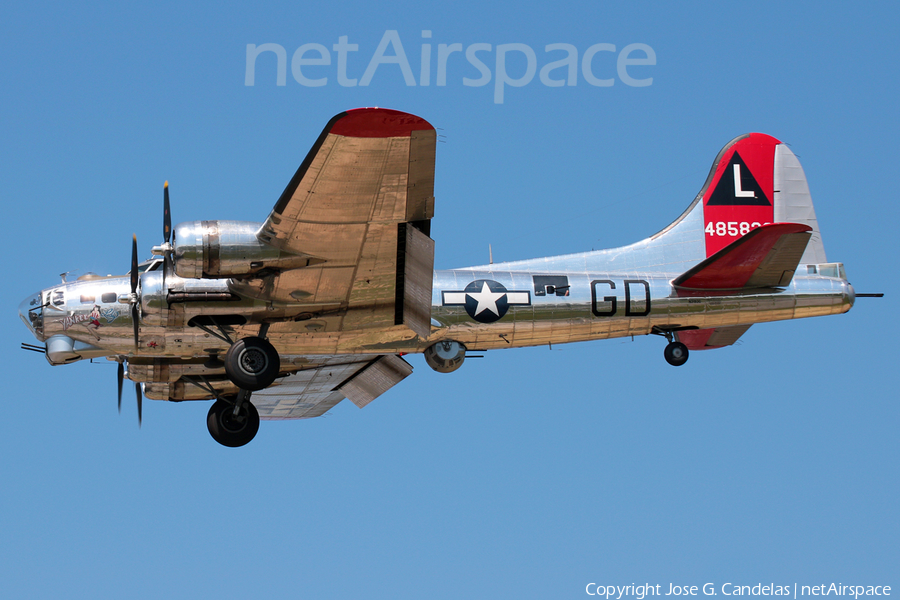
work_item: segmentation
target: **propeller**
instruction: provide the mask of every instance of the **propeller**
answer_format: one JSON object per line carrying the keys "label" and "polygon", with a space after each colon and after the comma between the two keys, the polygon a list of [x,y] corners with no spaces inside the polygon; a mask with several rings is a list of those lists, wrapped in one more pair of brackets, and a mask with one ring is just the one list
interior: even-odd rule
{"label": "propeller", "polygon": [[170,204],[169,197],[168,180],[164,184],[164,202],[163,229],[164,239],[167,244],[171,241],[171,225]]}
{"label": "propeller", "polygon": [[118,409],[119,415],[121,412],[122,395],[124,376],[124,365],[121,361],[118,363],[117,376],[118,398]]}
{"label": "propeller", "polygon": [[163,234],[164,244],[152,248],[152,254],[161,256],[163,257],[162,286],[163,290],[166,290],[166,279],[171,266],[171,259],[174,248],[172,244],[172,231],[168,180],[164,184]]}
{"label": "propeller", "polygon": [[134,343],[136,349],[139,343],[139,313],[137,292],[137,288],[139,280],[137,246],[136,235],[133,235],[132,257],[130,278],[131,292],[131,315],[133,323],[134,333]]}
{"label": "propeller", "polygon": [[135,381],[135,389],[137,404],[137,408],[139,427],[141,426],[142,422],[142,393],[141,384]]}
{"label": "propeller", "polygon": [[[118,410],[121,415],[121,413],[123,384],[125,376],[124,360],[122,360],[118,363],[117,376],[118,400]],[[135,381],[135,392],[137,404],[137,409],[139,428],[142,423],[142,401],[143,399],[141,383]]]}

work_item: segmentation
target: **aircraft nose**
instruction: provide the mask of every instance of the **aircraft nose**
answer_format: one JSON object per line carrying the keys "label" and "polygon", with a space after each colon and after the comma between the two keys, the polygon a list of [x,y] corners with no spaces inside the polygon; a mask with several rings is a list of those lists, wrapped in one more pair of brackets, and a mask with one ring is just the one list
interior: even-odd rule
{"label": "aircraft nose", "polygon": [[43,334],[43,317],[40,292],[31,295],[21,302],[19,306],[19,316],[34,336],[40,341],[44,341]]}

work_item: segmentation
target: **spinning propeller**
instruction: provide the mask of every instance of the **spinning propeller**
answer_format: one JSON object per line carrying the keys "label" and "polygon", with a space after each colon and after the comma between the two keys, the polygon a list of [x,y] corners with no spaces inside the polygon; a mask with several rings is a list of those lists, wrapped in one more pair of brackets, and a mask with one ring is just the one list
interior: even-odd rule
{"label": "spinning propeller", "polygon": [[[164,185],[163,233],[164,245],[152,248],[152,254],[163,255],[162,290],[166,290],[166,277],[169,269],[174,248],[171,243],[172,233],[168,180]],[[130,291],[131,317],[133,322],[134,342],[135,350],[139,345],[139,307],[140,299],[138,293],[139,276],[138,265],[138,255],[136,235],[133,235],[130,277]],[[121,414],[122,394],[125,372],[123,359],[118,364],[117,374],[118,410]],[[135,381],[135,390],[139,427],[142,422],[142,402],[143,398],[141,384]]]}
{"label": "spinning propeller", "polygon": [[164,242],[161,246],[154,246],[151,251],[153,255],[158,255],[163,257],[162,285],[162,289],[166,291],[166,279],[168,272],[172,266],[171,261],[174,248],[171,242],[172,236],[172,231],[170,207],[168,181],[164,184],[163,232]]}
{"label": "spinning propeller", "polygon": [[139,300],[137,292],[137,288],[139,280],[137,246],[136,235],[133,235],[132,258],[131,265],[130,280],[131,292],[130,296],[131,310],[131,317],[133,322],[134,334],[134,343],[136,349],[139,343],[139,307],[138,309]]}
{"label": "spinning propeller", "polygon": [[[122,395],[124,376],[124,361],[118,362],[117,375],[118,399],[118,410],[121,414]],[[137,410],[139,426],[140,427],[142,423],[142,395],[141,384],[135,381],[135,389],[137,404]]]}

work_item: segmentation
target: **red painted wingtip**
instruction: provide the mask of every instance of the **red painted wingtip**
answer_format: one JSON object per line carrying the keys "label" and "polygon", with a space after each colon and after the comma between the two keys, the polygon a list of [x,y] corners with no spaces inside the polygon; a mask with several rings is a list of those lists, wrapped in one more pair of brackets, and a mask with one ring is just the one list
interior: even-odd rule
{"label": "red painted wingtip", "polygon": [[359,108],[346,111],[334,124],[329,133],[343,136],[367,138],[405,137],[410,136],[413,131],[428,130],[434,130],[433,126],[421,117],[395,110],[379,108]]}

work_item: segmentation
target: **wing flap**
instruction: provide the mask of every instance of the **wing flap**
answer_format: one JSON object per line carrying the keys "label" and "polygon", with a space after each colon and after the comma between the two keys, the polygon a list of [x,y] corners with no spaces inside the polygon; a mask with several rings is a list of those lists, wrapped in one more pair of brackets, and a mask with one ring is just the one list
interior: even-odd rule
{"label": "wing flap", "polygon": [[413,367],[397,355],[338,355],[332,356],[304,357],[307,362],[303,368],[290,376],[284,377],[268,388],[253,393],[251,399],[262,419],[273,420],[310,418],[323,415],[346,397],[361,408],[411,374]]}
{"label": "wing flap", "polygon": [[785,286],[789,284],[809,240],[811,228],[807,225],[790,223],[775,223],[761,226],[706,259],[673,280],[673,285],[680,290],[735,290]]}
{"label": "wing flap", "polygon": [[399,356],[393,355],[383,355],[374,360],[341,385],[339,391],[354,403],[357,407],[362,408],[412,373],[412,366]]}

